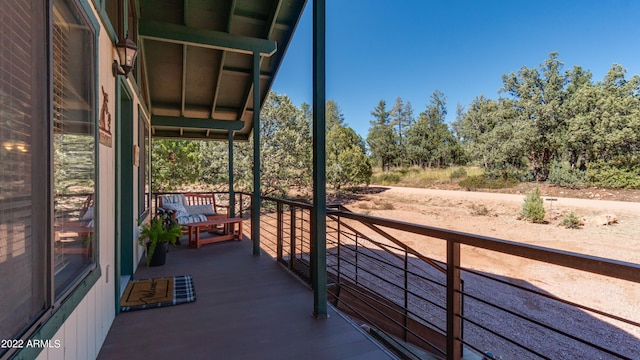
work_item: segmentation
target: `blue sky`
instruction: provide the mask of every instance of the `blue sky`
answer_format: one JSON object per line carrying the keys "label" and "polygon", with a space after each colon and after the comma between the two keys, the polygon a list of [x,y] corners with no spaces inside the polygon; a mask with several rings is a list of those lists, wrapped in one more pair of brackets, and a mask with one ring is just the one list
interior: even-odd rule
{"label": "blue sky", "polygon": [[[448,121],[454,121],[457,103],[466,107],[479,94],[495,99],[502,84],[500,75],[516,71],[523,66],[536,67],[548,58],[550,52],[557,51],[566,71],[577,64],[593,72],[593,81],[600,81],[613,63],[620,64],[628,70],[627,78],[640,73],[640,0],[540,0],[536,1],[508,0],[327,0],[327,99],[335,99],[344,114],[346,123],[365,138],[368,131],[371,112],[382,98],[390,110],[398,97],[411,102],[416,116],[425,108],[433,91],[439,88],[447,97]],[[308,3],[271,90],[289,96],[296,105],[311,103],[312,89],[311,0]]]}

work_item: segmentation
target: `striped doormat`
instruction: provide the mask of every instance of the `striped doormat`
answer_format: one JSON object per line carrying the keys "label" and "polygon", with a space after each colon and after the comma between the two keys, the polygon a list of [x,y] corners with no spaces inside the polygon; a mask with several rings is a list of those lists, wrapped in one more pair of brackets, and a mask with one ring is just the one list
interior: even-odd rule
{"label": "striped doormat", "polygon": [[128,283],[120,303],[121,311],[128,311],[169,306],[192,302],[196,299],[192,276],[189,275],[139,280],[133,280]]}

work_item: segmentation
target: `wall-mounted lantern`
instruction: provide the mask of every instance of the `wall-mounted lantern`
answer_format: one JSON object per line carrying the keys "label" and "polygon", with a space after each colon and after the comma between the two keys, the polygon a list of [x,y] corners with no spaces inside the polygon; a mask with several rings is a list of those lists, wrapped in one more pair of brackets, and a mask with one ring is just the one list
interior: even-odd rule
{"label": "wall-mounted lantern", "polygon": [[130,39],[126,35],[125,39],[120,40],[116,45],[116,49],[119,57],[119,63],[116,59],[112,65],[112,69],[114,77],[117,75],[123,75],[126,77],[131,71],[135,65],[138,50],[136,44]]}

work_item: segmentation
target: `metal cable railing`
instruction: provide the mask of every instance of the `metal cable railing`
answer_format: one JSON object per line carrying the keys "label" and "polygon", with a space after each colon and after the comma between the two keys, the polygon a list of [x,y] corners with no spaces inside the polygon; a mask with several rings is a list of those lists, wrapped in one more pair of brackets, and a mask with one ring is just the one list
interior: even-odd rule
{"label": "metal cable railing", "polygon": [[[483,249],[570,269],[576,269],[608,277],[614,281],[627,281],[640,287],[640,269],[638,265],[457,232],[352,213],[343,209],[328,210],[326,231],[329,296],[341,306],[343,311],[385,331],[385,326],[392,328],[390,333],[435,353],[446,354],[449,359],[461,354],[463,346],[481,353],[489,351],[507,358],[545,358],[597,356],[627,359],[640,357],[639,322],[584,304],[562,299],[537,289],[519,284],[517,279],[505,279],[461,266],[460,245]],[[274,242],[278,260],[304,277],[309,277],[310,231],[310,204],[271,198],[263,198],[274,203],[274,213],[263,214],[261,228],[275,228],[261,235],[261,243],[271,250],[270,240]],[[399,235],[442,240],[443,259],[427,257],[398,240]],[[553,301],[558,317],[541,319],[525,305],[532,301],[546,304]],[[579,324],[583,321],[601,326],[590,333]],[[598,333],[616,331],[615,336],[593,336]],[[621,324],[617,329],[609,325],[610,321]],[[501,326],[494,320],[503,318]],[[618,343],[610,339],[625,338]],[[346,296],[353,301],[347,305]]]}

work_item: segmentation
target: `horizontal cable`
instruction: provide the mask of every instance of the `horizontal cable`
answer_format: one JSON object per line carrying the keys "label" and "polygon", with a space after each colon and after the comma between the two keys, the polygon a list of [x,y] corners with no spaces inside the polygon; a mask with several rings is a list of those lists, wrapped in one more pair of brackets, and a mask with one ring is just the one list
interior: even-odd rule
{"label": "horizontal cable", "polygon": [[531,293],[553,300],[575,307],[597,314],[622,322],[635,326],[640,328],[640,323],[630,320],[611,314],[576,303],[551,295],[532,289],[527,288],[520,285],[510,283],[504,280],[498,279],[476,271],[464,268],[460,269],[464,271],[485,278],[522,290]]}
{"label": "horizontal cable", "polygon": [[[537,320],[529,318],[525,316],[508,309],[501,307],[489,302],[472,295],[468,294],[463,295],[467,297],[480,302],[486,305],[505,312],[516,317],[533,324],[537,325],[550,331],[564,336],[578,342],[601,351],[621,358],[625,358],[624,356],[617,353],[613,351],[592,343],[586,340],[580,338],[574,335],[558,329],[552,327]],[[485,330],[489,330],[487,328],[474,322],[475,325]],[[465,317],[461,316],[461,318],[467,321],[472,321]]]}

